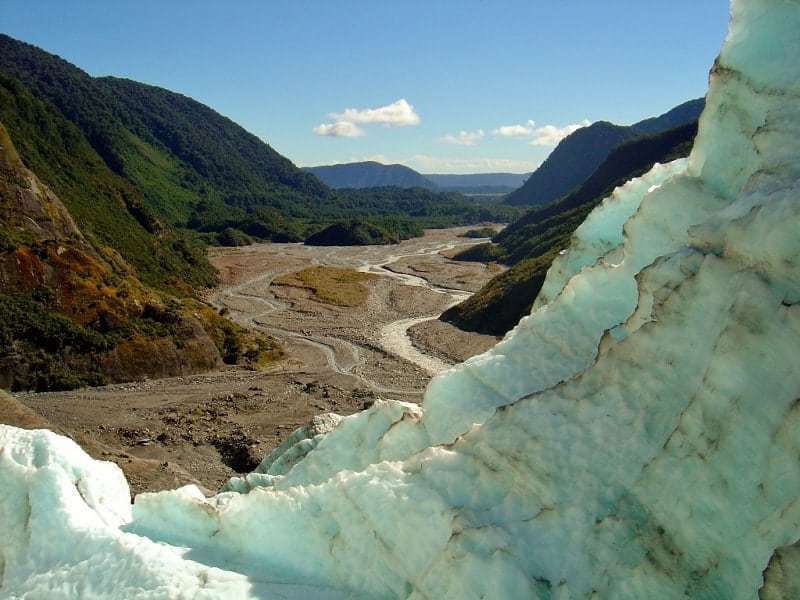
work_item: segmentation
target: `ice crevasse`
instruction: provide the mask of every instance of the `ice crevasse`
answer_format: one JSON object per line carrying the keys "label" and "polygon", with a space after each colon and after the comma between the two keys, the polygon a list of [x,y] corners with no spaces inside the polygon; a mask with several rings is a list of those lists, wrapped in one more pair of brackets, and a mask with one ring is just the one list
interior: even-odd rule
{"label": "ice crevasse", "polygon": [[194,487],[138,496],[131,507],[125,480],[115,465],[92,460],[71,441],[50,432],[0,427],[0,598],[259,598],[716,599],[800,597],[800,211],[800,0],[733,0],[728,36],[715,64],[695,146],[689,159],[661,166],[618,189],[577,229],[571,247],[554,262],[535,308],[496,348],[433,379],[421,407],[387,400],[351,417],[322,419],[293,435],[250,475],[232,480],[219,495],[206,499]]}

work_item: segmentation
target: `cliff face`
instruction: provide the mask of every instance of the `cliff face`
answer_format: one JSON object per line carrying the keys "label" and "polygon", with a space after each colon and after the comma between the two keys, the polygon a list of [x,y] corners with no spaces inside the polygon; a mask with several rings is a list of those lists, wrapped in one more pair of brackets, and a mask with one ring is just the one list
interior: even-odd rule
{"label": "cliff face", "polygon": [[82,235],[70,214],[58,197],[21,162],[10,138],[0,123],[0,314],[0,387],[48,389],[133,379],[144,376],[184,374],[212,369],[222,364],[219,350],[199,320],[185,314],[178,308],[168,309],[168,298],[144,287],[124,260],[108,248],[102,248],[104,256]]}
{"label": "cliff face", "polygon": [[591,214],[550,271],[538,305],[495,349],[433,379],[422,406],[380,401],[362,413],[298,431],[247,478],[231,480],[225,492],[207,500],[193,487],[137,497],[131,512],[124,478],[114,466],[89,459],[74,443],[53,434],[0,427],[0,477],[4,492],[0,499],[2,591],[17,595],[91,590],[98,597],[215,597],[435,598],[738,599],[795,597],[800,580],[796,563],[800,524],[800,372],[795,365],[800,346],[800,87],[800,3],[795,0],[734,0],[728,38],[715,65],[694,151],[660,186],[630,186],[624,196],[611,197]]}

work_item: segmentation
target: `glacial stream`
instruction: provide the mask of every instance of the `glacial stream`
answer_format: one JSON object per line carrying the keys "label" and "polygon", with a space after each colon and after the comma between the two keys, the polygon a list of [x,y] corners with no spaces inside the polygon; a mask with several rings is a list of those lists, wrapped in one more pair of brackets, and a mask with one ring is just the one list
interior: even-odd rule
{"label": "glacial stream", "polygon": [[[276,327],[270,323],[270,316],[289,308],[286,303],[272,295],[264,296],[264,286],[284,272],[266,272],[238,284],[219,290],[210,300],[220,308],[225,307],[231,311],[231,316],[244,326],[260,330],[279,338],[290,338],[321,350],[324,354],[329,367],[336,372],[357,377],[375,392],[407,393],[407,390],[386,388],[357,374],[354,369],[359,364],[360,351],[357,345],[346,340],[308,333],[300,333]],[[448,308],[470,297],[473,292],[434,285],[422,277],[392,270],[389,266],[404,258],[429,256],[461,246],[467,246],[487,241],[483,239],[474,239],[467,242],[450,241],[432,244],[412,252],[394,254],[360,257],[354,263],[331,253],[311,259],[312,264],[326,266],[351,266],[360,272],[373,274],[393,279],[404,285],[424,288],[450,297]],[[409,336],[409,329],[415,325],[437,319],[442,312],[429,315],[404,318],[382,325],[380,332],[380,345],[386,352],[402,358],[418,366],[431,375],[435,375],[451,367],[450,363],[422,351],[414,345]],[[257,311],[243,311],[237,300],[264,308]]]}
{"label": "glacial stream", "polygon": [[[409,329],[418,324],[437,319],[441,313],[429,316],[401,319],[382,326],[380,339],[383,349],[397,355],[419,366],[430,374],[434,376],[453,365],[437,357],[423,352],[414,345],[408,333]],[[469,298],[473,293],[458,289],[435,286],[422,277],[389,270],[387,266],[399,260],[410,256],[429,255],[452,249],[459,244],[449,243],[416,253],[403,255],[394,255],[379,263],[361,266],[358,270],[362,272],[376,274],[395,279],[404,285],[423,287],[437,293],[450,296],[452,300],[447,309]]]}

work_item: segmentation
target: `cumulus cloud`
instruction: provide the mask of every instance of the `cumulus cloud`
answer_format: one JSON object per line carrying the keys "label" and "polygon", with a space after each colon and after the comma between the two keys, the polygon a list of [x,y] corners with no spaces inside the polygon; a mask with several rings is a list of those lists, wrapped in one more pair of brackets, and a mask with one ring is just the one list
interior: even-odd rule
{"label": "cumulus cloud", "polygon": [[401,127],[420,124],[421,120],[412,105],[404,99],[400,99],[383,107],[361,109],[347,108],[341,113],[329,113],[328,116],[334,121],[330,123],[323,123],[311,129],[315,134],[323,136],[355,138],[365,135],[365,131],[358,125],[367,124],[381,124],[387,127]]}
{"label": "cumulus cloud", "polygon": [[537,146],[553,146],[557,144],[563,139],[572,133],[581,128],[591,125],[589,120],[585,119],[578,123],[570,124],[560,128],[553,125],[547,125],[536,129],[533,136],[533,140],[529,144]]}
{"label": "cumulus cloud", "polygon": [[350,162],[363,162],[367,161],[376,162],[383,164],[391,164],[391,162],[386,155],[380,154],[371,155],[351,158]]}
{"label": "cumulus cloud", "polygon": [[585,119],[578,123],[569,124],[563,127],[559,127],[554,125],[545,125],[537,128],[535,121],[529,120],[524,124],[507,125],[496,128],[491,133],[496,136],[515,138],[527,138],[531,140],[529,143],[536,146],[552,146],[556,145],[563,139],[578,129],[591,125],[589,120]]}
{"label": "cumulus cloud", "polygon": [[400,99],[390,104],[382,107],[361,109],[347,108],[342,113],[330,113],[329,116],[336,121],[357,124],[381,124],[388,127],[399,127],[417,125],[422,121],[413,106],[406,99]]}
{"label": "cumulus cloud", "polygon": [[474,146],[478,141],[484,137],[484,132],[481,128],[477,130],[470,132],[462,130],[456,134],[447,134],[440,138],[440,141],[446,143],[467,146]]}
{"label": "cumulus cloud", "polygon": [[532,137],[535,131],[535,122],[532,120],[528,120],[526,124],[522,125],[518,124],[514,125],[501,126],[493,130],[492,134],[496,136],[507,137]]}
{"label": "cumulus cloud", "polygon": [[332,123],[324,123],[317,126],[312,129],[313,133],[321,136],[340,137],[346,137],[351,138],[364,136],[365,132],[359,126],[351,122],[345,121],[339,121]]}

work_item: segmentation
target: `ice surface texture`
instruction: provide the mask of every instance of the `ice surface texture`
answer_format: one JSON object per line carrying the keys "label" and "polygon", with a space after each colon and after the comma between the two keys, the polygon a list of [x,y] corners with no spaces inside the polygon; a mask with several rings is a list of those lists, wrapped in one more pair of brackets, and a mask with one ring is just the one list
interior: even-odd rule
{"label": "ice surface texture", "polygon": [[207,500],[194,488],[138,496],[130,516],[126,485],[116,468],[89,460],[74,444],[50,433],[0,429],[0,596],[63,598],[444,598],[731,599],[759,597],[787,598],[799,588],[800,492],[800,193],[800,0],[734,0],[728,37],[713,70],[698,137],[689,160],[664,165],[616,190],[576,231],[572,246],[554,263],[535,309],[494,349],[433,379],[422,407],[386,400],[345,419],[327,419],[297,432],[252,475],[232,481],[223,492]]}

